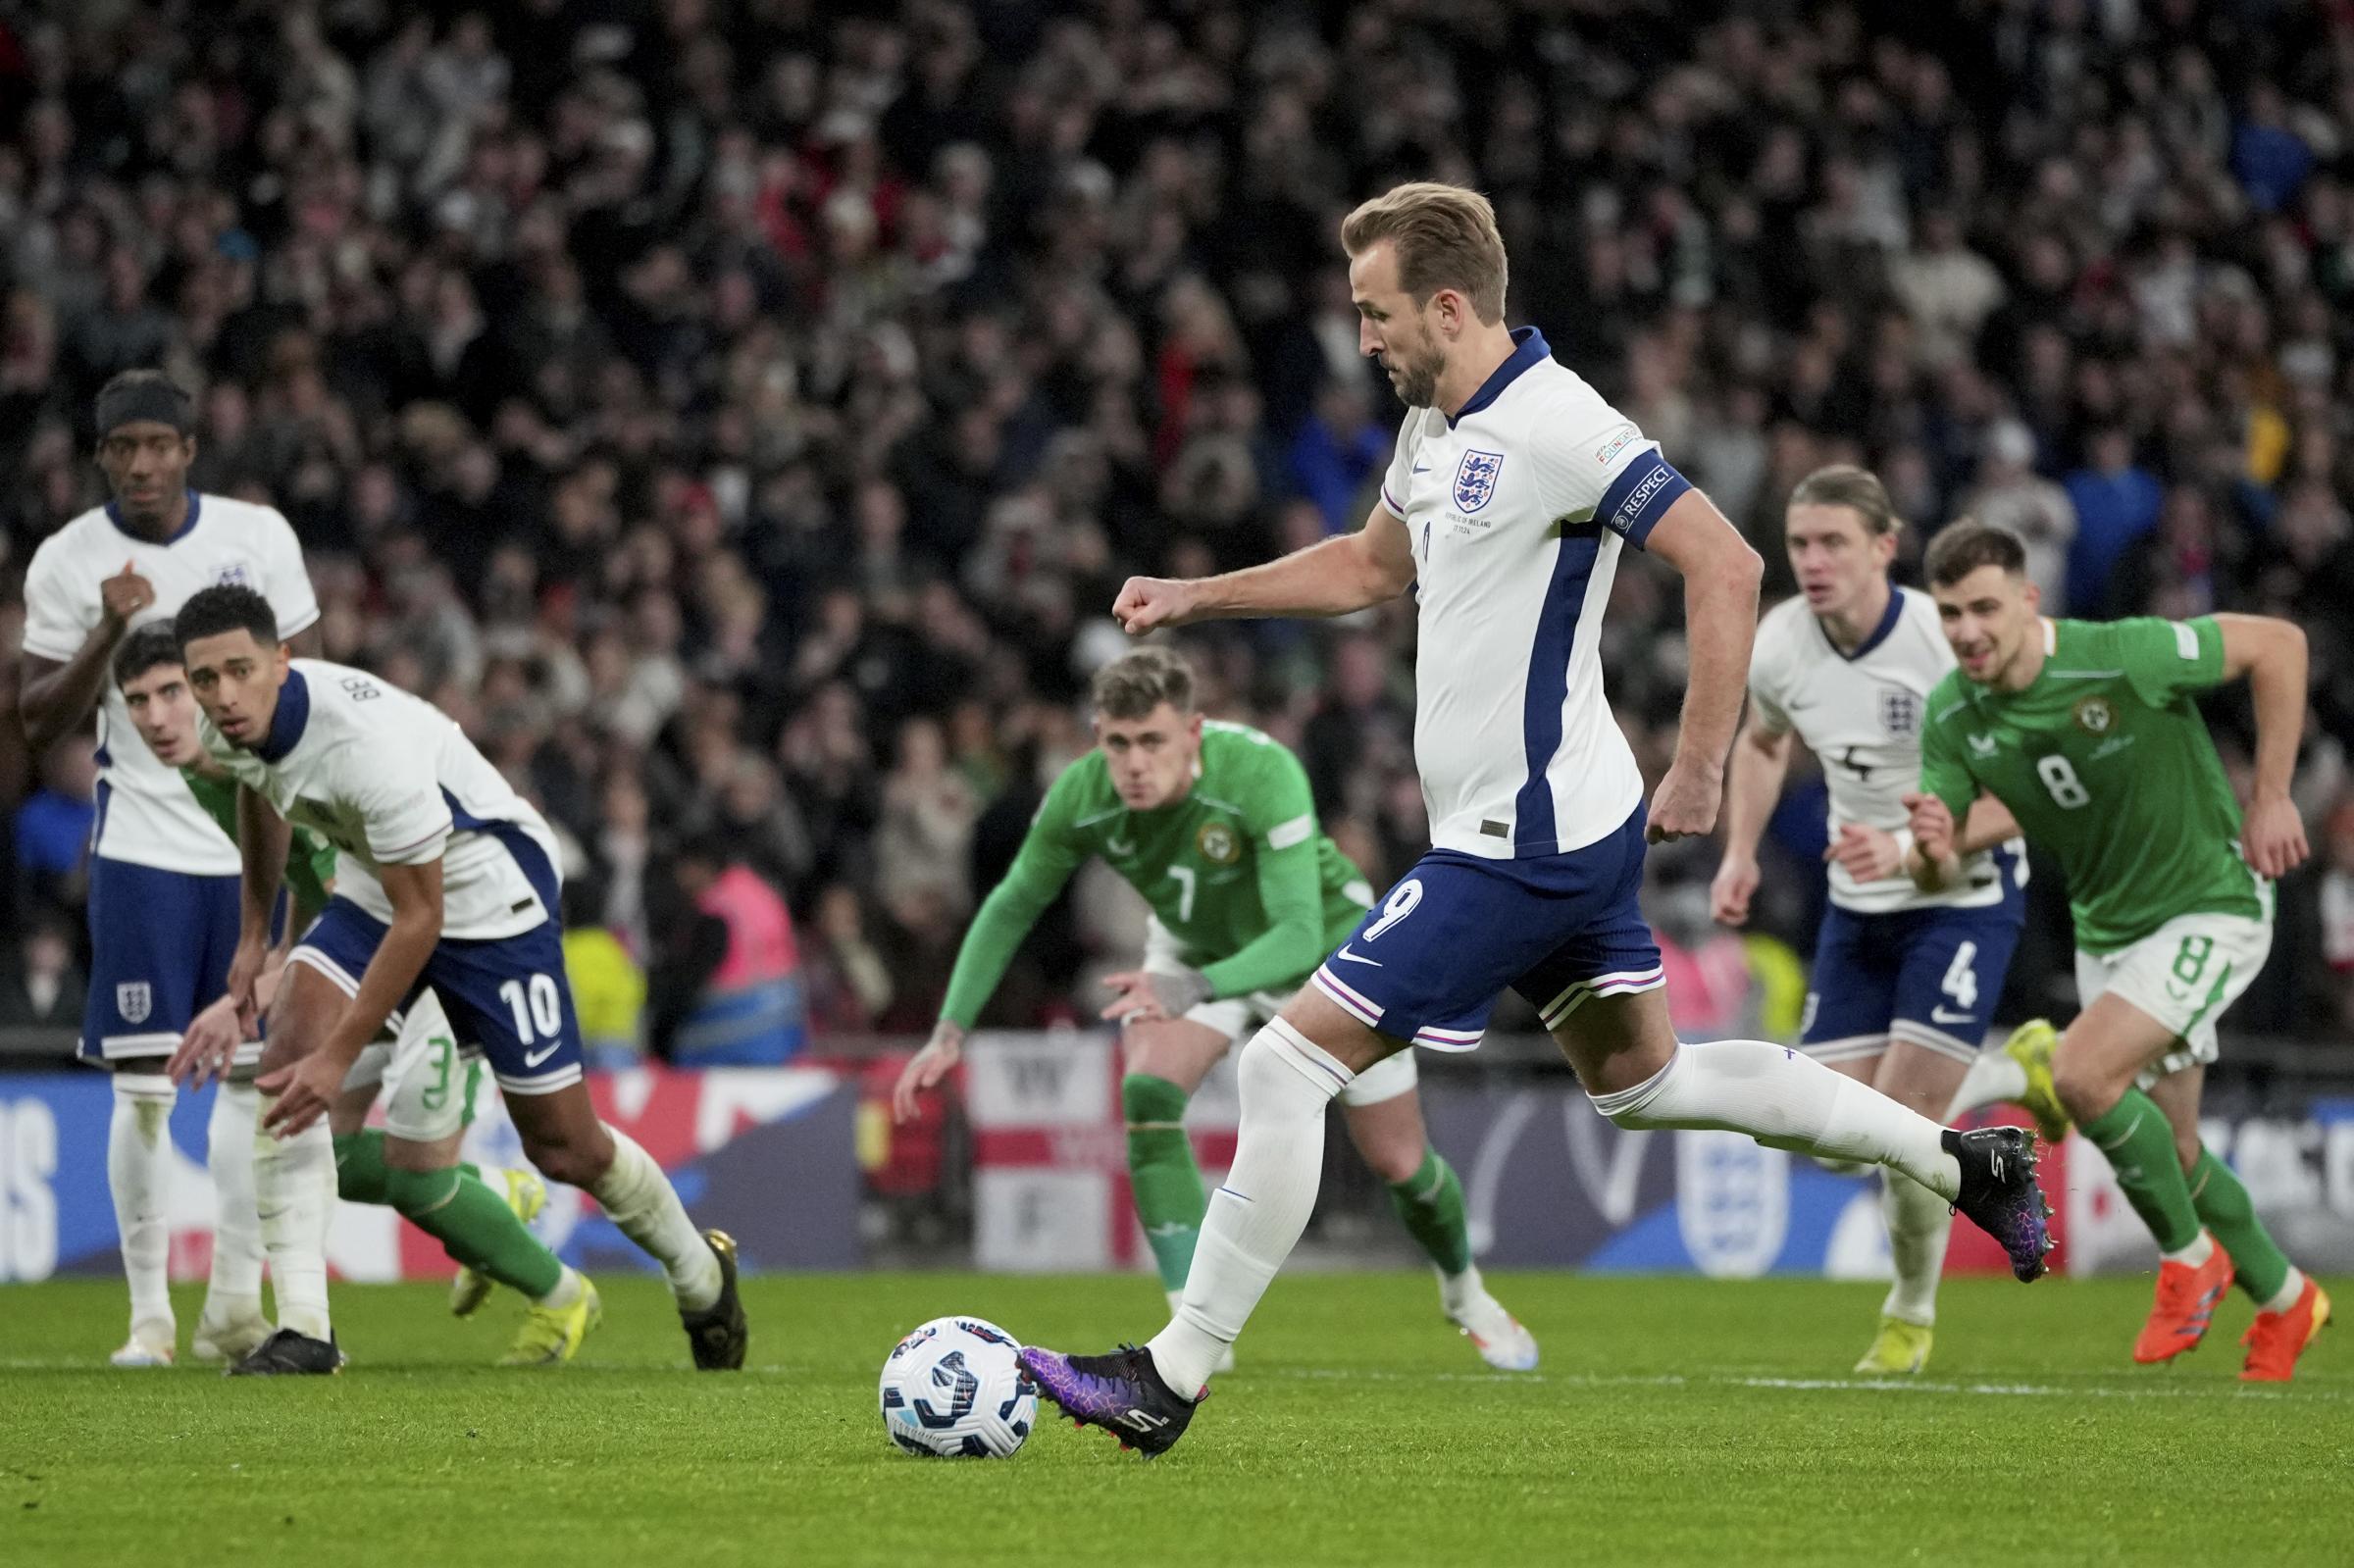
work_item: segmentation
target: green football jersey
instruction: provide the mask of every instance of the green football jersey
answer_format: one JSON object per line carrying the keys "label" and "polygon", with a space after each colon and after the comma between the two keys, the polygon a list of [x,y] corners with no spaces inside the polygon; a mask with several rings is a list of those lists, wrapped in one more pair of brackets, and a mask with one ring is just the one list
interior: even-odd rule
{"label": "green football jersey", "polygon": [[[300,826],[293,827],[283,878],[298,917],[315,913],[326,905],[336,867],[336,853],[332,844]],[[197,801],[233,843],[238,839],[237,808],[237,782],[226,777],[209,777],[185,768],[180,775]]]}
{"label": "green football jersey", "polygon": [[2144,618],[2103,624],[2064,620],[2044,622],[2046,659],[2035,680],[2020,692],[1999,691],[1951,671],[1930,695],[1922,740],[1922,787],[1942,798],[1959,825],[1978,793],[1991,794],[2011,811],[2026,836],[2058,856],[2067,878],[2077,944],[2087,952],[2114,952],[2187,912],[2213,912],[2264,919],[2257,878],[2238,851],[2239,810],[2192,694],[2223,680],[2223,636],[2212,618],[2179,623]]}
{"label": "green football jersey", "polygon": [[1099,855],[1139,891],[1220,998],[1296,986],[1356,926],[1373,896],[1361,874],[1319,828],[1305,772],[1293,752],[1255,729],[1215,721],[1205,723],[1197,780],[1184,799],[1156,811],[1139,812],[1122,805],[1101,751],[1092,751],[1063,771],[1049,790],[1007,876],[986,899],[960,949],[941,1016],[969,1029],[1032,926],[1081,864]]}

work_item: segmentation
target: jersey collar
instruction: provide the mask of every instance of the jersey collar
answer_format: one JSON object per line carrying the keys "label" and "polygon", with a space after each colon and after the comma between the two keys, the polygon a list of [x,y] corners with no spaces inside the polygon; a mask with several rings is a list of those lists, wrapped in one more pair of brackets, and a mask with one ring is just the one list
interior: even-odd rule
{"label": "jersey collar", "polygon": [[[180,542],[198,526],[201,507],[201,494],[191,487],[187,492],[187,511],[181,527],[161,543],[167,546]],[[141,543],[154,543],[158,542],[136,532],[126,522],[116,501],[109,500],[103,509],[110,522],[122,532]]]}
{"label": "jersey collar", "polygon": [[1490,376],[1455,415],[1449,417],[1448,424],[1452,430],[1460,421],[1489,407],[1514,379],[1526,371],[1551,357],[1550,347],[1536,327],[1522,327],[1511,331],[1515,349]]}
{"label": "jersey collar", "polygon": [[306,733],[311,704],[305,678],[300,671],[290,670],[281,690],[268,734],[255,751],[263,762],[274,765],[281,763]]}
{"label": "jersey collar", "polygon": [[1894,632],[1904,613],[1904,590],[1901,585],[1890,583],[1887,603],[1881,617],[1872,630],[1852,653],[1843,652],[1828,635],[1819,618],[1814,618],[1823,640],[1848,663],[1858,662],[1877,648]]}

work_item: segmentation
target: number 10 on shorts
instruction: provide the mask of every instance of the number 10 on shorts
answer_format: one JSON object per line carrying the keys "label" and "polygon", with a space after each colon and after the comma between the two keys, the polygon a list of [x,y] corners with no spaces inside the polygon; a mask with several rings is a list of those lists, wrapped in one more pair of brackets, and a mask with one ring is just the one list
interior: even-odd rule
{"label": "number 10 on shorts", "polygon": [[510,1010],[518,1039],[527,1046],[538,1038],[555,1039],[561,1037],[562,1022],[561,996],[554,979],[545,973],[535,973],[527,981],[509,980],[499,986],[498,995]]}

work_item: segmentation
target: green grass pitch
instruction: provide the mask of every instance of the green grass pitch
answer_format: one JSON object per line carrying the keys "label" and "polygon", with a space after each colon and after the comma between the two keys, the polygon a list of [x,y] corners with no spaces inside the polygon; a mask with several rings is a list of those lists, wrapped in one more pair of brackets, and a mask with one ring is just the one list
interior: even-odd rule
{"label": "green grass pitch", "polygon": [[[975,1312],[1056,1348],[1096,1349],[1157,1326],[1160,1302],[1149,1280],[895,1275],[766,1279],[749,1284],[753,1369],[742,1377],[691,1375],[665,1293],[649,1280],[608,1280],[605,1324],[572,1367],[537,1374],[490,1369],[516,1313],[510,1297],[468,1325],[449,1320],[435,1287],[338,1288],[338,1328],[355,1363],[337,1380],[229,1383],[203,1368],[130,1374],[104,1367],[124,1317],[120,1286],[90,1281],[0,1289],[0,1564],[537,1565],[1116,1564],[2029,1563],[2354,1563],[2354,1337],[2325,1333],[2293,1386],[2245,1391],[2235,1380],[2246,1303],[2227,1305],[2208,1345],[2175,1368],[2133,1369],[2125,1351],[2148,1299],[2143,1282],[1949,1282],[1930,1373],[1888,1388],[1848,1375],[1875,1318],[1877,1287],[1806,1283],[1500,1275],[1492,1283],[1543,1341],[1541,1374],[1493,1376],[1440,1320],[1426,1276],[1301,1275],[1280,1280],[1185,1442],[1151,1465],[1048,1416],[1011,1462],[915,1460],[885,1441],[876,1408],[876,1372],[898,1333],[942,1312]],[[198,1301],[179,1295],[183,1340]]]}

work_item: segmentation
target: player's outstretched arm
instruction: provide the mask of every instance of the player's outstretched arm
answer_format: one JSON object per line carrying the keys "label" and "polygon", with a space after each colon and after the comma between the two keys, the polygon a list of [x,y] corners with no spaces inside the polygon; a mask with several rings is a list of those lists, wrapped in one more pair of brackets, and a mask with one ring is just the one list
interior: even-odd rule
{"label": "player's outstretched arm", "polygon": [[2242,850],[2249,865],[2262,876],[2278,878],[2302,863],[2310,853],[2306,831],[2289,792],[2305,722],[2308,687],[2308,644],[2302,629],[2281,618],[2221,613],[2212,617],[2223,637],[2223,673],[2226,680],[2249,677],[2257,732],[2253,790],[2242,824]]}
{"label": "player's outstretched arm", "polygon": [[1761,876],[1756,854],[1764,830],[1783,786],[1791,758],[1792,733],[1768,728],[1754,707],[1733,746],[1725,794],[1725,850],[1711,889],[1712,915],[1719,923],[1737,928],[1745,923]]}
{"label": "player's outstretched arm", "polygon": [[1210,619],[1341,616],[1398,597],[1414,581],[1415,567],[1404,523],[1384,505],[1376,505],[1359,531],[1326,540],[1260,566],[1199,580],[1129,579],[1117,596],[1112,614],[1132,635]]}
{"label": "player's outstretched arm", "polygon": [[1005,877],[984,900],[959,947],[940,1016],[928,1044],[904,1067],[893,1092],[895,1118],[903,1123],[916,1115],[918,1094],[935,1087],[957,1063],[966,1032],[972,1027],[1029,932],[1086,857],[1068,836],[1072,773],[1068,770],[1050,790]]}
{"label": "player's outstretched arm", "polygon": [[1654,798],[1647,834],[1654,842],[1707,834],[1714,828],[1722,789],[1724,761],[1740,710],[1755,631],[1763,564],[1757,553],[1701,490],[1690,489],[1677,497],[1650,531],[1644,547],[1671,564],[1684,579],[1689,666],[1687,689],[1675,756]]}

